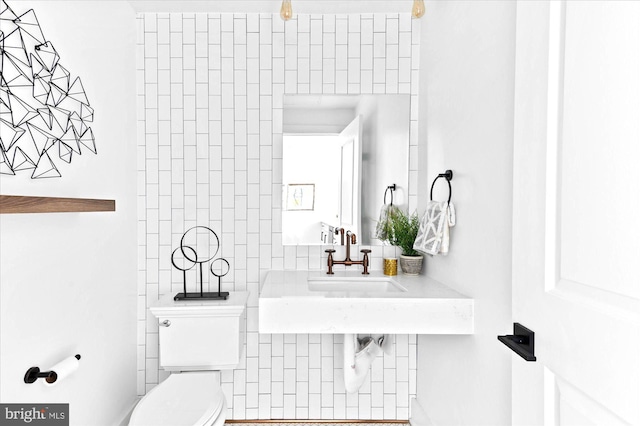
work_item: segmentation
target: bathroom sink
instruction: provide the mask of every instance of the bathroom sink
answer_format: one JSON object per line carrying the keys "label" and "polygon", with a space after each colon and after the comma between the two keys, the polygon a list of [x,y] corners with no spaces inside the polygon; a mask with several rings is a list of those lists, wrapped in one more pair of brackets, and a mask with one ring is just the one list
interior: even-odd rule
{"label": "bathroom sink", "polygon": [[406,292],[407,290],[392,279],[387,277],[352,276],[347,277],[343,276],[333,277],[325,274],[324,276],[311,275],[307,278],[309,291],[336,292],[344,292],[351,293],[355,292],[362,293]]}
{"label": "bathroom sink", "polygon": [[266,273],[258,298],[258,329],[260,333],[275,334],[332,334],[353,333],[386,334],[473,334],[473,300],[426,276],[386,276],[380,271],[373,271],[368,275],[362,275],[361,270],[335,271],[335,275],[327,275],[325,271],[274,271]]}

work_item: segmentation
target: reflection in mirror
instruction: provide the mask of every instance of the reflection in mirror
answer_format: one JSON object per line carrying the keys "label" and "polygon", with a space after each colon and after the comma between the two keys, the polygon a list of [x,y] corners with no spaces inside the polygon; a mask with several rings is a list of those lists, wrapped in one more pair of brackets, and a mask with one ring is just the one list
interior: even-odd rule
{"label": "reflection in mirror", "polygon": [[382,244],[375,236],[376,224],[384,202],[385,188],[395,183],[396,189],[393,195],[393,204],[403,208],[408,199],[410,95],[377,95],[285,95],[283,118],[283,174],[282,239],[284,245],[316,245],[341,243],[336,231],[340,228],[351,231],[357,235],[358,244],[371,245]]}

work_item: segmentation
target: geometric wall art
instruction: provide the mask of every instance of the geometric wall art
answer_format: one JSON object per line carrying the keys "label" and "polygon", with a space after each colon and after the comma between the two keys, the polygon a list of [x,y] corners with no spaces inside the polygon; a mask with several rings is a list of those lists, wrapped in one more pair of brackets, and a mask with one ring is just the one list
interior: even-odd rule
{"label": "geometric wall art", "polygon": [[87,123],[92,122],[94,113],[88,102],[80,77],[72,78],[70,72],[59,63],[59,56],[51,41],[46,40],[32,9],[19,16],[15,15],[4,0],[0,1],[0,174],[14,175],[18,172],[31,173],[31,179],[58,177],[62,176],[55,164],[62,161],[70,164],[74,156],[88,151],[97,154],[93,132]]}

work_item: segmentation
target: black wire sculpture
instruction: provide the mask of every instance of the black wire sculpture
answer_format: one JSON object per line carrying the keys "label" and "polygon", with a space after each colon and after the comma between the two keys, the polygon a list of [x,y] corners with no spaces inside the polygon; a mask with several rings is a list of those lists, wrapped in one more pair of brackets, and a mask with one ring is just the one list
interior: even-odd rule
{"label": "black wire sculpture", "polygon": [[14,175],[18,172],[31,171],[31,179],[61,177],[55,161],[70,163],[75,154],[80,155],[86,151],[97,153],[93,132],[86,123],[93,121],[94,112],[88,101],[80,77],[72,79],[70,73],[59,62],[60,58],[52,43],[45,38],[33,10],[17,16],[3,0],[0,9],[2,28],[0,32],[0,174]]}
{"label": "black wire sculpture", "polygon": [[[226,300],[229,296],[229,292],[221,292],[221,283],[222,277],[226,276],[230,269],[229,261],[221,257],[214,260],[220,249],[220,241],[216,233],[211,229],[205,226],[194,226],[185,232],[182,237],[180,242],[180,246],[172,252],[171,261],[173,266],[183,273],[183,292],[175,295],[173,300]],[[218,292],[205,292],[203,288],[203,264],[211,262],[210,268],[211,273],[218,278]],[[199,292],[187,292],[187,272],[196,266],[198,265],[200,279]],[[213,267],[219,262],[221,266],[219,271]],[[226,265],[226,271],[223,270],[223,265]]]}

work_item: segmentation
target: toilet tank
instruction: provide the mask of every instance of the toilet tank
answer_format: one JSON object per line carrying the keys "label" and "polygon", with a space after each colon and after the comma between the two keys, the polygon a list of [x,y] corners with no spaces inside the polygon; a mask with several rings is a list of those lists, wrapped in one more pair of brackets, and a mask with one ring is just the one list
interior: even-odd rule
{"label": "toilet tank", "polygon": [[174,301],[172,295],[163,296],[150,310],[157,319],[159,328],[159,362],[161,367],[169,371],[192,371],[234,369],[239,363],[244,346],[246,331],[246,305],[249,292],[232,292],[227,300],[219,301],[196,300]]}

